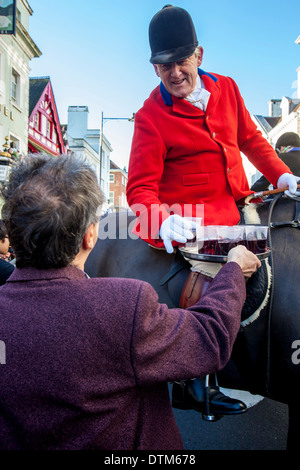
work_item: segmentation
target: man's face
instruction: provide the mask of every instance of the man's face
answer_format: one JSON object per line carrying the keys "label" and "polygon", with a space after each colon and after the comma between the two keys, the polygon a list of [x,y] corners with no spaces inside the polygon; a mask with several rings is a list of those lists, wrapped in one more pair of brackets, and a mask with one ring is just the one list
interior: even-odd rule
{"label": "man's face", "polygon": [[6,255],[8,252],[10,245],[8,237],[5,237],[3,241],[1,239],[0,242],[0,254],[2,255]]}
{"label": "man's face", "polygon": [[160,77],[164,86],[170,94],[179,98],[185,98],[195,89],[198,72],[198,67],[201,65],[203,53],[203,48],[199,48],[199,55],[194,54],[186,59],[181,61],[164,64],[155,64],[154,66],[156,74]]}

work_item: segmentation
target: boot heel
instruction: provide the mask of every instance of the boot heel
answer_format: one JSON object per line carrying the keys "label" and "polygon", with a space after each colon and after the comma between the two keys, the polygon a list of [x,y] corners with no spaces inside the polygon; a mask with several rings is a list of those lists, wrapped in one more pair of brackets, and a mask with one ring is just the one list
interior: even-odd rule
{"label": "boot heel", "polygon": [[206,375],[205,380],[204,395],[205,413],[202,413],[202,416],[203,420],[207,421],[212,422],[219,420],[222,416],[223,415],[215,416],[212,412],[211,414],[210,405],[210,401],[209,394],[210,390],[209,379],[209,375]]}

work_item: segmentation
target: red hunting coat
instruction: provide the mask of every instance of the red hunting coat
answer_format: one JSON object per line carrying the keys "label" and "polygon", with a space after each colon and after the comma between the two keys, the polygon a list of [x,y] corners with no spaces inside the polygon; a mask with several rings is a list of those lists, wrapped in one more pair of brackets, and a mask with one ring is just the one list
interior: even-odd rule
{"label": "red hunting coat", "polygon": [[181,209],[183,204],[195,205],[200,203],[204,208],[204,225],[233,225],[238,223],[240,217],[236,202],[244,198],[251,193],[242,162],[241,153],[247,156],[251,163],[275,186],[280,175],[291,171],[280,159],[253,122],[236,84],[231,78],[207,73],[200,69],[198,70],[206,88],[211,94],[205,113],[184,100],[171,96],[162,84],[154,90],[136,115],[135,126],[128,172],[127,198],[130,206],[139,218],[133,232],[153,245],[164,246],[158,235],[160,225],[170,214],[168,207],[180,204],[181,208],[173,210],[183,216]]}

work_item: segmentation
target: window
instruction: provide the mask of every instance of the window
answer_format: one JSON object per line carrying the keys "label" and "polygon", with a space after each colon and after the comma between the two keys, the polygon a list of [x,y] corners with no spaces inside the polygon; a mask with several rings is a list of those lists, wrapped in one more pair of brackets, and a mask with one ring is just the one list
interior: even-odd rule
{"label": "window", "polygon": [[15,71],[17,70],[12,69],[11,86],[11,97],[14,103],[18,106],[20,105],[20,75]]}
{"label": "window", "polygon": [[46,136],[47,134],[47,126],[48,120],[44,114],[41,114],[41,124],[40,129],[43,136]]}
{"label": "window", "polygon": [[2,54],[0,50],[0,104],[4,103],[3,102],[1,99],[1,96],[4,95],[4,82],[2,78],[3,72],[3,67],[2,63],[3,59],[2,58]]}
{"label": "window", "polygon": [[52,136],[52,125],[51,121],[47,120],[47,128],[46,135],[49,140],[51,140]]}
{"label": "window", "polygon": [[10,147],[14,149],[14,157],[16,157],[17,156],[20,149],[20,140],[16,137],[14,135],[10,134]]}
{"label": "window", "polygon": [[40,128],[40,114],[38,111],[35,115],[34,120],[34,126],[36,130],[39,130]]}
{"label": "window", "polygon": [[110,173],[109,177],[109,181],[112,183],[116,182],[115,181],[115,175],[111,173]]}
{"label": "window", "polygon": [[52,140],[56,145],[57,141],[57,136],[56,132],[53,128],[52,126]]}
{"label": "window", "polygon": [[111,205],[114,205],[114,191],[109,191],[109,200]]}

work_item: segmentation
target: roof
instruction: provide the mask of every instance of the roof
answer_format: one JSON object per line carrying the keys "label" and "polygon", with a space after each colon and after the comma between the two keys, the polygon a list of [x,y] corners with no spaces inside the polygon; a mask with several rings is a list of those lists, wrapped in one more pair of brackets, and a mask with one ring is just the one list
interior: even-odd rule
{"label": "roof", "polygon": [[110,161],[110,169],[113,170],[121,170],[121,168],[111,160]]}
{"label": "roof", "polygon": [[281,117],[281,116],[272,117],[266,116],[264,117],[267,122],[270,126],[272,128],[274,128],[282,118]]}
{"label": "roof", "polygon": [[254,116],[259,123],[263,130],[267,133],[269,133],[278,123],[281,119],[281,117],[267,117],[260,115],[254,115]]}
{"label": "roof", "polygon": [[[50,79],[50,77],[35,77],[29,78],[29,121],[39,107],[41,102],[45,99],[49,100],[53,120],[57,135],[59,148],[61,153],[65,152],[64,142],[60,125],[59,118],[54,95]],[[50,151],[49,150],[46,146],[46,151]],[[32,135],[32,139],[35,140],[35,139]],[[29,141],[31,138],[29,135]],[[36,144],[39,142],[35,142]]]}
{"label": "roof", "polygon": [[290,107],[290,112],[294,112],[298,110],[300,107],[300,99],[292,99]]}
{"label": "roof", "polygon": [[29,79],[29,83],[30,87],[29,90],[29,116],[31,116],[32,112],[40,99],[46,87],[50,81],[50,77],[41,77],[39,78],[35,77]]}

